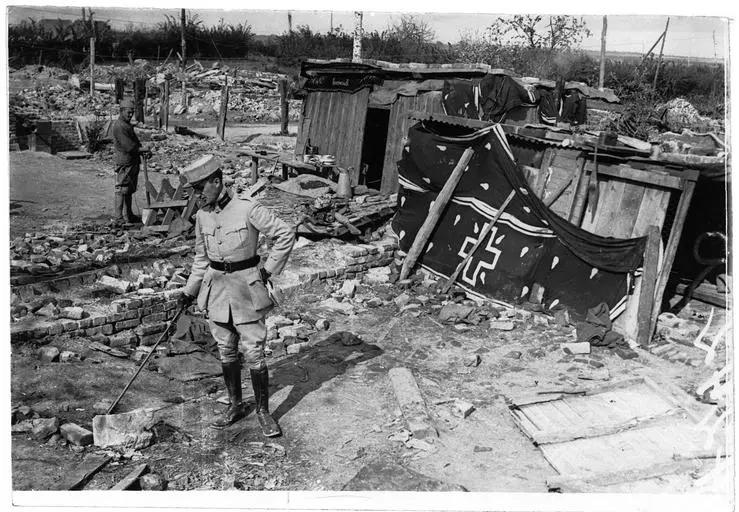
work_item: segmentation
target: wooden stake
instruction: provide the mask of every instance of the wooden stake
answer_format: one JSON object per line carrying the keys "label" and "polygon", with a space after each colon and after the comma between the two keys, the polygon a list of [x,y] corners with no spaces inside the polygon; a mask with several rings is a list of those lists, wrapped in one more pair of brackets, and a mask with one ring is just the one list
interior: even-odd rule
{"label": "wooden stake", "polygon": [[637,333],[637,342],[643,347],[648,346],[651,339],[651,316],[653,310],[658,273],[660,234],[658,227],[653,225],[648,228],[647,235],[647,242],[645,251],[637,317],[638,330]]}
{"label": "wooden stake", "polygon": [[90,96],[94,96],[94,84],[95,86],[94,77],[95,50],[95,38],[91,36],[90,41]]}
{"label": "wooden stake", "polygon": [[413,243],[404,261],[400,274],[400,279],[406,279],[428,241],[439,220],[461,177],[474,153],[473,148],[467,148],[436,198],[430,211],[426,219],[416,235]]}
{"label": "wooden stake", "polygon": [[225,140],[225,128],[229,94],[228,77],[229,76],[225,75],[225,81],[224,86],[222,90],[220,107],[219,112],[219,116],[217,128],[217,135],[221,140]]}
{"label": "wooden stake", "polygon": [[484,227],[476,243],[461,262],[458,265],[455,270],[446,282],[442,290],[443,293],[447,293],[458,277],[461,271],[477,250],[481,246],[504,211],[515,195],[515,188],[509,194],[489,224]]}
{"label": "wooden stake", "polygon": [[658,61],[653,82],[653,90],[656,90],[657,81],[662,60],[663,52],[665,41],[670,19],[669,20],[669,16],[666,23],[665,29],[662,36],[662,39]]}
{"label": "wooden stake", "polygon": [[279,82],[280,102],[281,107],[280,111],[281,117],[281,128],[280,135],[288,135],[288,105],[289,107],[287,95],[288,87],[288,82],[286,78],[281,78]]}
{"label": "wooden stake", "polygon": [[605,68],[606,41],[607,25],[607,18],[604,14],[602,24],[601,44],[600,61],[599,84],[599,88],[602,90],[604,88]]}

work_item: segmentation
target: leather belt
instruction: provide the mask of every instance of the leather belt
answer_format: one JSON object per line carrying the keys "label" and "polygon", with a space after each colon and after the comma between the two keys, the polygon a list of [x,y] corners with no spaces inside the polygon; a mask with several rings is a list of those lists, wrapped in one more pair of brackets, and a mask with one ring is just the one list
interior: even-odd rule
{"label": "leather belt", "polygon": [[228,273],[255,267],[260,263],[260,256],[256,255],[252,257],[244,260],[234,262],[224,261],[210,261],[210,265],[214,270],[221,271]]}

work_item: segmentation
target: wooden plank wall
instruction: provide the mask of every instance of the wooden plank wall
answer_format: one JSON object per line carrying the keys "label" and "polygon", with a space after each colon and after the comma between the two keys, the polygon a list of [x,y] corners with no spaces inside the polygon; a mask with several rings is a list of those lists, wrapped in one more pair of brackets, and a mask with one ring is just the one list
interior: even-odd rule
{"label": "wooden plank wall", "polygon": [[310,92],[303,103],[303,113],[296,143],[295,153],[297,157],[302,157],[306,141],[310,139],[311,145],[318,147],[321,154],[331,154],[336,157],[337,165],[344,168],[353,167],[352,184],[357,185],[359,175],[363,140],[370,89],[364,88],[355,93],[333,92]]}
{"label": "wooden plank wall", "polygon": [[388,129],[388,134],[381,187],[381,192],[390,194],[398,191],[398,178],[397,163],[400,159],[403,149],[403,140],[407,135],[409,127],[415,122],[408,118],[409,111],[418,110],[439,114],[443,114],[441,91],[433,91],[414,96],[399,96],[391,108]]}

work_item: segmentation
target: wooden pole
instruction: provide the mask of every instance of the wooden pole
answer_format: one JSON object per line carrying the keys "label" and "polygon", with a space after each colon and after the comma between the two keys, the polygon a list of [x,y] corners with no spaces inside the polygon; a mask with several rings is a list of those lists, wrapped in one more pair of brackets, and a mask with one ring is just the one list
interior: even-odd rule
{"label": "wooden pole", "polygon": [[607,18],[604,14],[602,24],[601,44],[600,61],[599,84],[599,88],[602,90],[604,88],[605,70],[606,41],[607,25]]}
{"label": "wooden pole", "polygon": [[406,279],[426,245],[456,187],[461,177],[474,153],[473,148],[467,148],[464,152],[433,204],[426,219],[416,235],[402,266],[399,279]]}
{"label": "wooden pole", "polygon": [[181,105],[186,108],[187,106],[187,96],[185,76],[186,64],[186,40],[185,36],[186,30],[186,14],[185,9],[181,9],[181,69],[183,77],[182,78],[182,94]]}
{"label": "wooden pole", "polygon": [[659,228],[653,225],[648,228],[647,235],[647,243],[645,249],[637,318],[637,341],[642,347],[646,347],[649,343],[651,339],[651,316],[653,311],[658,272],[660,236]]}
{"label": "wooden pole", "polygon": [[663,32],[657,39],[647,52],[643,57],[640,66],[643,65],[646,60],[660,41],[664,38],[665,34]]}
{"label": "wooden pole", "polygon": [[217,135],[222,141],[225,140],[225,128],[229,95],[228,76],[226,75],[223,89],[222,89],[218,123],[217,128]]}
{"label": "wooden pole", "polygon": [[653,90],[657,91],[656,90],[657,81],[661,64],[666,36],[669,25],[670,18],[668,17],[666,24],[665,29],[662,36],[662,40],[657,65],[655,72],[653,83]]}
{"label": "wooden pole", "polygon": [[362,22],[363,14],[361,11],[357,11],[354,13],[355,17],[355,22],[353,38],[353,51],[352,62],[359,62],[362,58]]}
{"label": "wooden pole", "polygon": [[289,117],[288,109],[289,105],[287,96],[288,86],[288,82],[287,78],[281,78],[279,82],[280,102],[281,129],[280,134],[283,135],[288,135],[288,115]]}
{"label": "wooden pole", "polygon": [[169,126],[169,113],[170,91],[170,81],[165,79],[164,86],[163,98],[161,107],[163,108],[162,115],[162,119],[165,131],[167,131]]}
{"label": "wooden pole", "polygon": [[91,36],[90,41],[90,96],[94,96],[94,86],[95,82],[94,75],[95,51],[95,38]]}
{"label": "wooden pole", "polygon": [[443,293],[447,293],[448,291],[457,279],[461,271],[477,250],[481,246],[504,211],[515,195],[515,188],[509,194],[489,224],[485,226],[475,244],[465,257],[458,265],[453,273],[446,282],[442,290]]}

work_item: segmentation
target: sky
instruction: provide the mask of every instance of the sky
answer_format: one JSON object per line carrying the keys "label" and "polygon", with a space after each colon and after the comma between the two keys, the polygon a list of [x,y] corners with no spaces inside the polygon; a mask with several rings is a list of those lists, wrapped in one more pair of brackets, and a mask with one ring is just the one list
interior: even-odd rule
{"label": "sky", "polygon": [[[729,23],[727,16],[733,13],[703,12],[704,16],[684,15],[673,5],[663,11],[671,13],[668,33],[663,51],[667,55],[706,58],[724,58],[728,55]],[[664,29],[669,16],[652,13],[620,15],[614,7],[608,12],[607,49],[611,51],[644,52],[650,48]],[[256,34],[280,34],[287,30],[289,2],[278,0],[269,3],[280,10],[256,10],[234,9],[226,2],[213,3],[223,9],[208,9],[192,8],[185,3],[177,5],[195,13],[207,25],[217,24],[221,18],[230,24],[249,23]],[[403,2],[406,12],[418,12],[434,31],[438,40],[445,42],[457,42],[463,33],[481,32],[497,18],[489,2],[477,12],[460,13],[446,12],[419,12],[424,9],[437,8],[433,3]],[[119,8],[99,3],[92,6],[97,20],[109,20],[114,27],[122,28],[128,25],[143,27],[163,20],[166,14],[179,17],[180,8],[151,9],[143,6],[136,8]],[[324,1],[325,8],[318,10],[291,9],[293,26],[307,25],[315,32],[328,32],[332,22],[334,27],[341,25],[347,31],[351,31],[354,21],[353,13],[347,10],[347,4],[331,4]],[[67,7],[45,3],[36,5],[9,6],[7,11],[8,23],[15,23],[30,17],[37,19],[48,18],[74,19],[80,16],[82,7]],[[586,3],[580,11],[557,4],[561,11],[552,13],[550,3],[547,8],[551,14],[564,13],[582,15],[592,34],[579,45],[585,50],[600,50],[601,41],[602,14],[592,15],[593,8]],[[400,19],[402,13],[391,11],[393,3],[386,4],[376,1],[371,4],[386,10],[373,11],[360,4],[354,4],[357,9],[364,7],[363,25],[365,30],[382,30]],[[532,10],[535,4],[526,3],[527,12],[548,12]],[[464,5],[465,10],[475,9],[475,3]],[[324,4],[310,3],[319,8]],[[338,10],[329,10],[340,5]]]}

